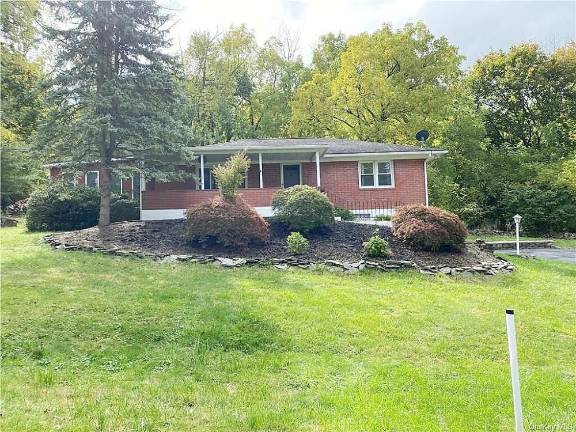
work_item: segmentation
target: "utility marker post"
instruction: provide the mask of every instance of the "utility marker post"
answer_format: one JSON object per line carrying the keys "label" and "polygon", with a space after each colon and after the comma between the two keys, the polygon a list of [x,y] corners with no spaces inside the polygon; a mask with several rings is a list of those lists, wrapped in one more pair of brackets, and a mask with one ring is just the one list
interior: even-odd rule
{"label": "utility marker post", "polygon": [[520,387],[518,363],[516,341],[514,310],[506,309],[506,319],[510,365],[512,385],[513,399],[515,422],[515,432],[524,432],[521,400]]}
{"label": "utility marker post", "polygon": [[516,254],[520,256],[520,223],[522,218],[523,217],[518,214],[517,214],[513,217],[514,223],[515,221],[516,237]]}

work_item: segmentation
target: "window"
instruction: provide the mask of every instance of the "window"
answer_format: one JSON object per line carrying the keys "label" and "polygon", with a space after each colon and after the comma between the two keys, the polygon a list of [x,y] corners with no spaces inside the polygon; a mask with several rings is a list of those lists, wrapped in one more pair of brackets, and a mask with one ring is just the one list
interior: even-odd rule
{"label": "window", "polygon": [[208,190],[213,189],[217,189],[217,184],[215,178],[212,173],[212,169],[204,167],[204,189]]}
{"label": "window", "polygon": [[379,188],[394,187],[393,176],[393,165],[391,161],[371,161],[369,162],[359,162],[359,182],[361,188]]}
{"label": "window", "polygon": [[90,171],[85,174],[85,185],[89,187],[99,188],[99,172],[97,171]]}
{"label": "window", "polygon": [[132,179],[132,199],[139,203],[140,201],[141,176],[140,173],[134,173]]}
{"label": "window", "polygon": [[[211,168],[206,168],[205,166],[204,171],[204,189],[208,190],[213,189],[218,189],[217,181],[216,180],[212,172]],[[247,188],[247,172],[246,175],[243,180],[240,186],[240,188]]]}
{"label": "window", "polygon": [[122,192],[122,180],[120,176],[116,173],[112,173],[111,178],[111,191],[116,194],[121,194]]}

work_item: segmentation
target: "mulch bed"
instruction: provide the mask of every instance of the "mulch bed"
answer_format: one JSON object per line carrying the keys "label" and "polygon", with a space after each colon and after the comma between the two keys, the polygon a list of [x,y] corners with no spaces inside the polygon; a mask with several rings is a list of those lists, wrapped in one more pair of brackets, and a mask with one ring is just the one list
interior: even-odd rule
{"label": "mulch bed", "polygon": [[[272,232],[270,240],[264,244],[241,250],[232,250],[214,243],[194,244],[185,239],[185,220],[170,220],[168,221],[150,221],[122,222],[113,224],[104,230],[100,230],[96,227],[78,231],[59,233],[54,236],[67,244],[82,246],[95,246],[172,255],[188,254],[213,255],[232,258],[236,257],[269,259],[278,258],[286,258],[292,256],[287,252],[285,240],[289,232],[279,225],[272,225]],[[352,262],[367,259],[362,252],[362,243],[374,234],[375,230],[389,241],[392,255],[386,259],[411,261],[420,266],[439,266],[460,267],[477,265],[481,263],[493,263],[501,261],[491,253],[481,250],[473,244],[468,244],[465,251],[458,253],[442,252],[438,253],[415,251],[393,237],[389,227],[377,226],[347,222],[337,222],[333,226],[318,233],[311,234],[306,236],[310,242],[310,249],[298,258],[311,261],[336,260]]]}

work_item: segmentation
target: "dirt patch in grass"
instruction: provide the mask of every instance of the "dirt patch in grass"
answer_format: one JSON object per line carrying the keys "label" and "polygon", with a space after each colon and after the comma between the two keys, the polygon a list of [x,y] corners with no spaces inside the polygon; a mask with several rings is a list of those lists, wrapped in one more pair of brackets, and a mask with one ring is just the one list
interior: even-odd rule
{"label": "dirt patch in grass", "polygon": [[[96,227],[83,230],[57,234],[56,237],[68,244],[83,246],[115,247],[127,250],[165,254],[186,254],[213,255],[225,257],[264,258],[284,258],[292,256],[286,250],[286,238],[289,232],[281,226],[272,224],[272,237],[265,244],[243,249],[232,249],[210,242],[200,244],[188,242],[185,237],[185,222],[181,220],[125,222],[116,223],[103,230]],[[389,227],[360,224],[349,222],[337,222],[331,227],[306,236],[310,242],[310,249],[298,257],[311,261],[336,260],[354,262],[365,258],[361,244],[374,234],[375,230],[389,242],[392,255],[386,259],[413,261],[420,266],[439,266],[460,267],[477,265],[482,262],[499,262],[498,258],[491,253],[482,251],[472,244],[468,244],[465,250],[460,253],[440,252],[438,253],[415,251],[393,237]]]}

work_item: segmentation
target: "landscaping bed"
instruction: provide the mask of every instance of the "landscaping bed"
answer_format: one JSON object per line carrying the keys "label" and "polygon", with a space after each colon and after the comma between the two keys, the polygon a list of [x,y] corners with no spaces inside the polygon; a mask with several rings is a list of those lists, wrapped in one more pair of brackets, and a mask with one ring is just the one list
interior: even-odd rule
{"label": "landscaping bed", "polygon": [[[160,258],[172,257],[176,260],[216,261],[234,266],[233,261],[219,260],[215,258],[245,258],[241,263],[266,263],[305,266],[315,263],[336,265],[361,262],[353,268],[369,267],[387,269],[406,267],[418,268],[424,271],[450,273],[472,271],[491,273],[495,270],[513,270],[512,266],[489,252],[483,251],[473,244],[468,244],[465,251],[460,253],[415,251],[393,237],[390,228],[385,226],[373,226],[348,222],[339,222],[319,232],[307,235],[311,245],[306,252],[297,256],[290,255],[286,249],[286,238],[289,232],[280,225],[272,224],[270,240],[261,245],[239,249],[225,248],[214,242],[198,243],[191,243],[185,239],[185,223],[182,219],[169,221],[127,222],[114,223],[103,231],[96,227],[77,231],[66,232],[47,236],[46,241],[56,247],[68,249],[96,250],[121,255],[150,256]],[[366,261],[362,249],[362,243],[374,234],[375,230],[390,243],[391,255],[385,258],[371,258]]]}

